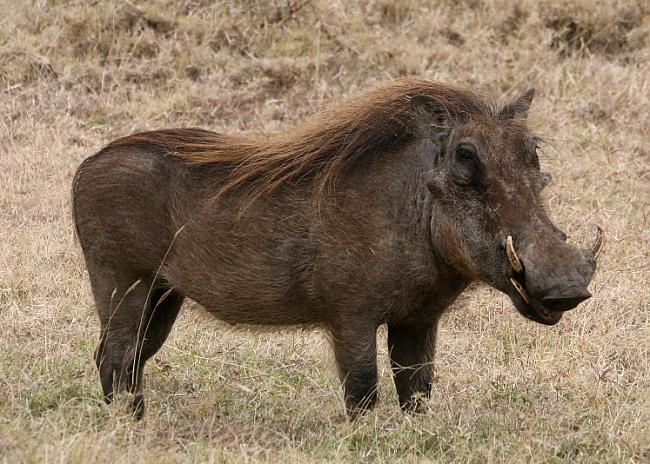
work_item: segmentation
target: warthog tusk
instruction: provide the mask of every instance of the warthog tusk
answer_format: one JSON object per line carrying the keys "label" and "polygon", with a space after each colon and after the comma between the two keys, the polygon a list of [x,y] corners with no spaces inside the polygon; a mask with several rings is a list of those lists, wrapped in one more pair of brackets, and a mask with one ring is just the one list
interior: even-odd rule
{"label": "warthog tusk", "polygon": [[530,299],[527,293],[520,283],[513,278],[509,278],[512,284],[519,294],[527,304],[530,304]]}
{"label": "warthog tusk", "polygon": [[508,236],[506,240],[506,249],[507,255],[512,267],[517,274],[523,272],[523,266],[516,253],[513,244],[512,236]]}
{"label": "warthog tusk", "polygon": [[601,227],[597,225],[596,224],[597,232],[596,239],[591,249],[591,253],[593,254],[594,259],[597,259],[601,251],[603,243],[603,231]]}

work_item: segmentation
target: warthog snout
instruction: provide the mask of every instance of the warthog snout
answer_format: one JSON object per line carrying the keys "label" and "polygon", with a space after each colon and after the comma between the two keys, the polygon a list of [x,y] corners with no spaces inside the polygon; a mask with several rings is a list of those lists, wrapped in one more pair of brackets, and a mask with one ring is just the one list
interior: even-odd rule
{"label": "warthog snout", "polygon": [[560,240],[537,240],[526,246],[520,254],[516,250],[512,236],[507,237],[505,247],[511,270],[510,280],[518,298],[513,299],[518,310],[527,317],[541,323],[552,325],[559,321],[563,312],[574,308],[592,296],[587,287],[591,281],[596,268],[596,259],[602,246],[602,230],[598,227],[596,240],[590,249],[580,250]]}

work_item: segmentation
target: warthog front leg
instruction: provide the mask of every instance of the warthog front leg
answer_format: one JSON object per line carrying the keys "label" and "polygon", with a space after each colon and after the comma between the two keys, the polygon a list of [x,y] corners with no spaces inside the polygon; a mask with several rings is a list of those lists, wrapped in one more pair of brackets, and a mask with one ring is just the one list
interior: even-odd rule
{"label": "warthog front leg", "polygon": [[402,409],[407,410],[422,411],[422,400],[430,396],[432,380],[433,362],[437,325],[418,327],[402,327],[388,324],[388,347],[391,359],[391,365],[394,376],[394,380]]}
{"label": "warthog front leg", "polygon": [[368,323],[350,323],[346,325],[342,324],[336,328],[332,328],[332,341],[340,377],[343,384],[346,410],[350,418],[354,419],[357,415],[371,409],[377,401],[377,364],[376,341],[376,325]]}

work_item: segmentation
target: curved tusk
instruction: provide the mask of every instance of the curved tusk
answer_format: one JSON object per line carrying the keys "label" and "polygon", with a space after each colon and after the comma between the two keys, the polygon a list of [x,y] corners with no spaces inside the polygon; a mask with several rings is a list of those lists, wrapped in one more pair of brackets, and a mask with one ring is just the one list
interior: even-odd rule
{"label": "curved tusk", "polygon": [[506,240],[506,250],[508,258],[512,267],[517,274],[523,272],[523,266],[516,253],[513,244],[512,236],[508,236]]}
{"label": "curved tusk", "polygon": [[603,243],[603,231],[601,227],[597,225],[596,224],[597,232],[596,239],[592,247],[591,248],[591,252],[593,255],[594,259],[597,259],[601,251]]}
{"label": "curved tusk", "polygon": [[519,294],[527,304],[530,304],[530,299],[527,293],[524,288],[523,288],[519,282],[512,278],[510,278],[510,280],[512,284]]}

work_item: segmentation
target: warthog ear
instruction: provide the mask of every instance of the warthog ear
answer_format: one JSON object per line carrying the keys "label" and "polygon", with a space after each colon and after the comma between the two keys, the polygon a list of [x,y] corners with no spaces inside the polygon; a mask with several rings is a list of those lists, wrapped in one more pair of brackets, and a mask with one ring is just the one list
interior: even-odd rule
{"label": "warthog ear", "polygon": [[505,106],[500,113],[501,116],[509,119],[515,119],[519,118],[523,119],[527,118],[529,110],[535,94],[535,88],[530,88],[523,93],[513,101]]}
{"label": "warthog ear", "polygon": [[[445,106],[435,101],[428,96],[422,95],[413,95],[410,100],[411,108],[414,115],[418,122],[418,125],[425,130],[424,136],[436,139],[441,135],[447,135],[451,128],[453,116]],[[437,135],[438,137],[431,137]]]}

